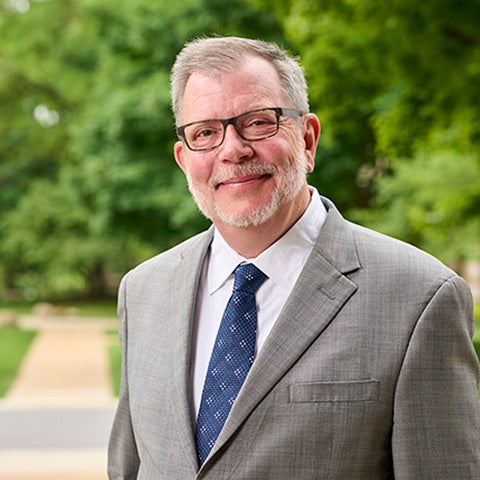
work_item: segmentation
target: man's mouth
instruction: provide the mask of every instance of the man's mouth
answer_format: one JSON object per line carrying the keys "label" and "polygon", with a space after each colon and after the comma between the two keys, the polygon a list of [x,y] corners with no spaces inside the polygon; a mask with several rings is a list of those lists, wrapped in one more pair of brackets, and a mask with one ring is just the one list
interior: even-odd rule
{"label": "man's mouth", "polygon": [[222,185],[228,186],[232,186],[244,184],[252,182],[257,181],[266,177],[271,176],[271,174],[265,174],[261,175],[257,175],[239,176],[230,178],[220,183],[215,187],[218,188]]}
{"label": "man's mouth", "polygon": [[210,183],[216,191],[221,186],[232,186],[246,184],[250,182],[253,182],[264,179],[268,177],[273,177],[277,170],[277,168],[273,165],[250,165],[247,167],[238,167],[233,171],[220,173],[212,177]]}

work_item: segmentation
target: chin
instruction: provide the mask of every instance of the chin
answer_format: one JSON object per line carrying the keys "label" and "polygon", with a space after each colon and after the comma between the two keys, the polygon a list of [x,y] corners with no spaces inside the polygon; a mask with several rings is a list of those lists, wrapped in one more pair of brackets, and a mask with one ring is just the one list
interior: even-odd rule
{"label": "chin", "polygon": [[216,204],[214,218],[218,221],[233,227],[242,228],[256,227],[267,223],[278,211],[280,207],[280,202],[276,195],[269,202],[261,206],[256,206],[248,210],[240,212],[230,212],[220,208]]}

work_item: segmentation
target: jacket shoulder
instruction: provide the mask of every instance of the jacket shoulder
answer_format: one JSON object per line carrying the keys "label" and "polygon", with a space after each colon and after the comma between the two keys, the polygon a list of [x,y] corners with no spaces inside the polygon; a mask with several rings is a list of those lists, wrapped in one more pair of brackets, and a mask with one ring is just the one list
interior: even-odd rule
{"label": "jacket shoulder", "polygon": [[354,238],[360,262],[365,265],[375,265],[389,269],[391,272],[395,271],[399,274],[403,273],[412,276],[412,278],[426,277],[444,280],[458,276],[452,269],[430,254],[413,245],[381,233],[353,223],[349,222]]}

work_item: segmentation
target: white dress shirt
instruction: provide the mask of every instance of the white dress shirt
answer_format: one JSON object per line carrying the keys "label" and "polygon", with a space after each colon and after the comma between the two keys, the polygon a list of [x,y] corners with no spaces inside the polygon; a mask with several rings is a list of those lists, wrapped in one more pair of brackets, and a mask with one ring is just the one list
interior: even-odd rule
{"label": "white dress shirt", "polygon": [[252,263],[267,275],[267,279],[256,292],[257,314],[256,356],[260,350],[287,300],[313,248],[326,217],[326,210],[316,189],[310,186],[311,201],[303,216],[276,242],[254,259],[245,259],[229,246],[216,229],[213,240],[204,264],[198,293],[194,324],[192,347],[192,361],[191,382],[193,390],[193,407],[196,419],[199,409],[204,382],[213,346],[225,308],[232,293],[235,268],[242,262]]}

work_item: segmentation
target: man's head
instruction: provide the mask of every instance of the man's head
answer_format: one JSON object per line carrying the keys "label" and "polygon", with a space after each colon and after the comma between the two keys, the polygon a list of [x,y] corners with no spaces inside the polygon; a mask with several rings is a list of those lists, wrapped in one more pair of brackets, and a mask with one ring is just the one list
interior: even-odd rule
{"label": "man's head", "polygon": [[212,77],[236,70],[251,56],[261,58],[272,64],[276,71],[280,80],[284,98],[292,107],[304,112],[309,112],[308,94],[307,87],[302,68],[298,62],[274,44],[260,40],[256,40],[234,37],[215,37],[194,40],[186,45],[178,55],[172,70],[171,83],[172,102],[173,110],[177,126],[183,124],[183,97],[188,80],[193,73],[199,73]]}
{"label": "man's head", "polygon": [[284,223],[288,229],[305,209],[309,197],[305,174],[313,170],[314,158],[320,127],[317,117],[309,113],[306,86],[302,70],[296,62],[275,46],[264,42],[235,38],[212,38],[195,41],[187,45],[179,55],[172,72],[172,86],[173,106],[181,140],[175,146],[175,159],[186,175],[190,189],[200,209],[219,229],[256,227],[262,225]]}

